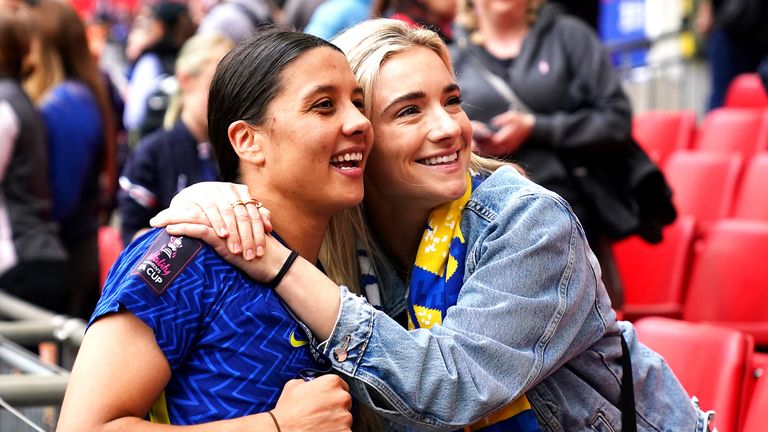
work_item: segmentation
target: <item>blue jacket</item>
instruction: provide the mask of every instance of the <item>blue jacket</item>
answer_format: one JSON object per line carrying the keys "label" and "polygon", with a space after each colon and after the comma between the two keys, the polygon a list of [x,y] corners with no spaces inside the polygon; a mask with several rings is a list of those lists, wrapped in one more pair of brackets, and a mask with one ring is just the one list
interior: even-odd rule
{"label": "blue jacket", "polygon": [[[342,287],[340,315],[330,339],[318,345],[332,360],[334,368],[351,378],[351,388],[355,396],[387,418],[416,429],[453,430],[477,420],[526,393],[543,430],[621,430],[621,413],[618,408],[622,372],[620,334],[625,336],[631,352],[639,431],[703,431],[702,416],[661,357],[638,342],[632,324],[617,321],[601,279],[599,266],[586,241],[583,230],[568,204],[560,197],[528,180],[510,168],[501,168],[472,193],[461,222],[467,243],[464,283],[456,306],[449,308],[441,326],[409,331]],[[404,308],[405,289],[387,262],[377,262],[384,310],[394,316]],[[341,362],[328,355],[343,348],[348,352]]]}
{"label": "blue jacket", "polygon": [[61,225],[60,235],[65,244],[77,243],[90,236],[95,236],[98,227],[99,191],[98,183],[104,151],[103,119],[96,99],[91,90],[81,81],[67,80],[51,90],[40,105],[41,114],[47,127],[49,150],[49,176],[51,193],[53,200],[53,216]]}
{"label": "blue jacket", "polygon": [[145,137],[130,156],[124,168],[119,181],[118,203],[121,216],[121,232],[126,246],[138,230],[149,227],[149,220],[158,213],[168,207],[172,198],[182,189],[192,184],[204,181],[215,181],[218,177],[217,169],[208,143],[197,143],[182,121],[178,120],[170,130],[158,130]]}

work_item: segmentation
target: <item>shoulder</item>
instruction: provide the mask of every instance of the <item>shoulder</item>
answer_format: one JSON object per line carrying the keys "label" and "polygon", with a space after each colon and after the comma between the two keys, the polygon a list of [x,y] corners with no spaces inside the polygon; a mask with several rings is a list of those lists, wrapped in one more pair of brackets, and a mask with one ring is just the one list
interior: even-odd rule
{"label": "shoulder", "polygon": [[[135,158],[142,160],[154,155],[156,155],[169,147],[172,143],[172,139],[171,132],[162,128],[153,131],[141,140],[132,154],[130,160]],[[158,163],[161,161],[155,161]]]}
{"label": "shoulder", "polygon": [[152,290],[157,294],[162,294],[175,283],[183,279],[196,278],[202,281],[211,279],[211,272],[236,273],[236,269],[227,263],[209,246],[200,240],[188,237],[178,237],[169,235],[164,229],[152,229],[129,244],[113,266],[113,271],[106,281],[105,290],[114,286],[127,285],[141,285]]}
{"label": "shoulder", "polygon": [[484,180],[473,192],[465,209],[487,222],[496,221],[500,218],[516,218],[531,215],[542,218],[551,217],[557,214],[567,217],[573,214],[571,208],[564,199],[555,193],[531,181],[511,166],[506,166],[498,169]]}

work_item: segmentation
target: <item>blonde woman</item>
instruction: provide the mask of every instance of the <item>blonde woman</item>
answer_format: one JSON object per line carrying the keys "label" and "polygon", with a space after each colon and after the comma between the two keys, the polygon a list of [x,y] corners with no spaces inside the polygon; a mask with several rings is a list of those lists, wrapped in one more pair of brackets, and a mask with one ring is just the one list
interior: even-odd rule
{"label": "blonde woman", "polygon": [[207,114],[207,103],[208,91],[217,63],[234,45],[230,39],[218,33],[203,33],[193,37],[184,44],[175,65],[176,91],[172,96],[165,118],[165,128],[154,132],[144,138],[130,156],[122,172],[118,200],[121,217],[121,233],[125,245],[149,229],[149,219],[168,206],[172,197],[179,191],[189,185],[202,181],[213,181],[219,178],[208,139]]}
{"label": "blonde woman", "polygon": [[[309,261],[297,260],[274,290],[313,332],[312,344],[331,358],[333,369],[347,377],[354,396],[403,428],[423,430],[484,430],[488,431],[637,430],[708,430],[704,414],[695,405],[662,359],[639,342],[631,323],[617,323],[596,262],[577,219],[564,199],[524,178],[514,167],[503,166],[490,173],[496,164],[473,157],[471,150],[472,127],[461,106],[461,92],[453,75],[448,50],[435,33],[390,20],[373,20],[357,25],[334,40],[344,51],[366,96],[365,110],[373,126],[375,141],[367,166],[363,211],[330,236],[324,262],[329,273],[339,267],[360,268],[366,300],[335,284]],[[241,185],[198,184],[179,195],[170,210],[156,218],[156,223],[181,223],[167,228],[170,232],[200,235],[228,260],[235,263],[256,280],[269,280],[279,269],[272,263],[290,252],[268,236],[265,259],[247,260],[230,252],[217,230],[245,232],[247,249],[252,245],[251,220],[234,221],[226,204],[210,223],[200,209],[215,209],[217,201],[250,199],[249,190]],[[354,226],[366,256],[358,262],[340,260],[352,240],[341,231]],[[360,274],[351,274],[341,281],[354,285]]]}

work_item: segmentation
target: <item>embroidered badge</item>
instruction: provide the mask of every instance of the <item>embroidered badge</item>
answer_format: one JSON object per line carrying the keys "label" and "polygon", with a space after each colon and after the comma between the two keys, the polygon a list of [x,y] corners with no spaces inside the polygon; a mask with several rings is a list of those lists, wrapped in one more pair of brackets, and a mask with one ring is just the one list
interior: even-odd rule
{"label": "embroidered badge", "polygon": [[139,276],[158,294],[162,294],[167,287],[187,266],[195,256],[202,248],[202,243],[198,240],[186,237],[177,237],[169,235],[166,231],[162,231],[157,237],[140,261],[139,265],[134,269],[133,273]]}

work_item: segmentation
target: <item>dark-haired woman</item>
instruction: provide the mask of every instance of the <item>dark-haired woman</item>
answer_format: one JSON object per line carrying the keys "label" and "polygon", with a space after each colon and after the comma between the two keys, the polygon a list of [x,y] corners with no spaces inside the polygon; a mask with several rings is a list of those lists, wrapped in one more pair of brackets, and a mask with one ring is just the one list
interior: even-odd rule
{"label": "dark-haired woman", "polygon": [[[305,332],[270,288],[278,282],[256,283],[218,256],[213,249],[192,238],[169,236],[164,230],[153,230],[134,241],[117,261],[109,277],[74,366],[59,422],[59,431],[110,430],[174,431],[156,423],[196,426],[183,431],[349,430],[351,399],[341,378],[329,375],[304,383],[293,380],[326,368],[322,356],[310,350]],[[316,262],[326,228],[335,214],[360,202],[363,195],[363,167],[372,142],[370,124],[361,112],[364,99],[344,56],[336,47],[316,37],[299,33],[274,30],[262,32],[224,57],[211,84],[208,109],[209,136],[223,179],[248,184],[282,221],[272,227],[286,245],[310,262]],[[241,217],[258,212],[255,201],[229,203]]]}
{"label": "dark-haired woman", "polygon": [[20,15],[0,8],[0,288],[13,295],[48,309],[60,307],[66,301],[66,253],[57,236],[57,227],[51,218],[51,202],[47,172],[47,154],[45,128],[39,114],[20,85],[24,75],[24,62],[30,50],[29,28]]}
{"label": "dark-haired woman", "polygon": [[114,114],[103,78],[89,50],[83,23],[71,5],[57,0],[40,0],[29,8],[35,27],[33,50],[31,55],[34,71],[25,82],[25,87],[41,112],[47,130],[49,158],[49,176],[54,218],[61,226],[60,237],[70,256],[69,266],[72,272],[73,280],[66,297],[69,301],[56,307],[55,312],[87,317],[93,308],[99,292],[97,231],[100,219],[106,219],[99,206],[114,196],[117,180]]}

